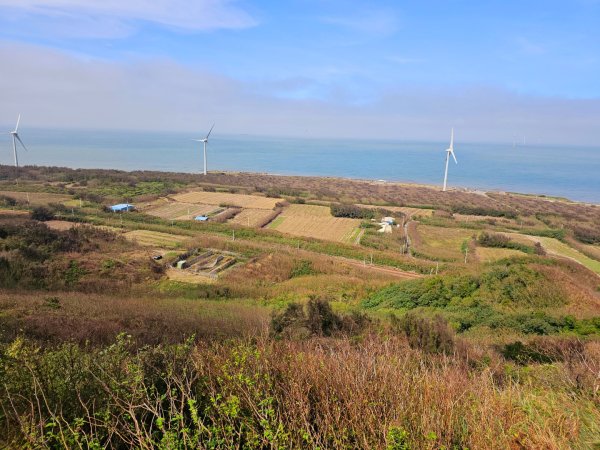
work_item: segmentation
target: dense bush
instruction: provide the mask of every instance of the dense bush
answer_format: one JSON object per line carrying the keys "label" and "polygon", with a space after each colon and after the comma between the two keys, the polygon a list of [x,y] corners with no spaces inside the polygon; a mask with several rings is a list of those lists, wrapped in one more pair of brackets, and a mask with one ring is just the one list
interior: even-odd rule
{"label": "dense bush", "polygon": [[101,348],[64,344],[54,348],[41,348],[21,338],[0,347],[0,412],[0,446],[4,448],[141,448],[173,449],[196,448],[217,449],[324,448],[372,449],[469,448],[585,448],[600,419],[593,395],[595,373],[585,368],[591,361],[584,356],[568,366],[552,368],[560,387],[553,389],[550,401],[545,401],[546,382],[506,383],[507,375],[492,368],[481,371],[462,364],[457,356],[440,356],[436,352],[450,352],[450,335],[435,331],[443,325],[434,319],[429,326],[414,320],[408,329],[416,345],[434,352],[408,349],[403,338],[368,336],[365,341],[318,339],[301,342],[234,339],[227,342],[146,346],[136,350],[131,340],[122,335],[114,342]]}
{"label": "dense bush", "polygon": [[442,317],[438,315],[431,319],[409,312],[395,323],[403,331],[407,338],[409,345],[413,348],[417,348],[429,353],[440,353],[451,354],[454,348],[454,342],[453,333],[448,324]]}
{"label": "dense bush", "polygon": [[367,308],[382,306],[400,309],[412,309],[418,307],[446,307],[451,301],[466,300],[471,298],[479,289],[479,282],[477,278],[469,276],[452,277],[448,276],[436,276],[422,279],[408,281],[390,286],[376,292],[363,301],[362,305]]}
{"label": "dense bush", "polygon": [[353,334],[361,331],[371,322],[365,315],[354,312],[349,315],[338,315],[332,309],[330,303],[326,300],[315,297],[311,297],[305,307],[295,303],[289,303],[285,310],[279,313],[274,313],[271,322],[271,331],[273,335],[295,338],[305,338],[311,335],[316,336],[331,336],[337,334]]}
{"label": "dense bush", "polygon": [[54,214],[52,210],[43,206],[38,206],[31,211],[31,219],[33,220],[42,221],[46,221],[53,220],[54,218]]}
{"label": "dense bush", "polygon": [[500,210],[491,208],[487,208],[479,206],[467,206],[469,205],[457,205],[452,208],[452,212],[467,215],[491,216],[494,217],[507,217],[505,218],[515,219],[517,216],[516,212],[509,210]]}
{"label": "dense bush", "polygon": [[18,202],[15,198],[8,196],[4,195],[0,195],[0,206],[7,207],[12,207],[16,206]]}
{"label": "dense bush", "polygon": [[574,236],[577,240],[583,243],[590,244],[600,244],[600,228],[593,229],[585,227],[577,226],[573,226],[572,228]]}
{"label": "dense bush", "polygon": [[526,253],[534,253],[534,248],[530,246],[516,242],[512,241],[508,236],[498,233],[494,233],[482,232],[477,239],[477,244],[484,247],[504,248],[511,249],[519,250]]}
{"label": "dense bush", "polygon": [[335,203],[330,205],[331,214],[335,217],[342,217],[360,219],[370,219],[375,218],[376,214],[374,210],[366,208],[362,208],[355,205],[347,204]]}

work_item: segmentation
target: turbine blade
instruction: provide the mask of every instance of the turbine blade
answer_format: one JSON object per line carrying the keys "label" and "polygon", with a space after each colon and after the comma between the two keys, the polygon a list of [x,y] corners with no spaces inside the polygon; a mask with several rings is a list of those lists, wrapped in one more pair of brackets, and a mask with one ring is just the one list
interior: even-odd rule
{"label": "turbine blade", "polygon": [[21,116],[19,113],[17,123],[15,128],[15,132],[18,132],[19,125]]}
{"label": "turbine blade", "polygon": [[456,164],[458,164],[457,159],[453,150],[451,150],[450,153],[451,153],[454,160]]}
{"label": "turbine blade", "polygon": [[208,139],[215,125],[214,122],[205,139]]}
{"label": "turbine blade", "polygon": [[453,149],[454,135],[454,129],[452,126],[451,133],[451,138],[450,145],[450,149]]}
{"label": "turbine blade", "polygon": [[23,142],[18,135],[19,134],[15,134],[15,137],[26,151],[28,151],[28,150],[24,144]]}

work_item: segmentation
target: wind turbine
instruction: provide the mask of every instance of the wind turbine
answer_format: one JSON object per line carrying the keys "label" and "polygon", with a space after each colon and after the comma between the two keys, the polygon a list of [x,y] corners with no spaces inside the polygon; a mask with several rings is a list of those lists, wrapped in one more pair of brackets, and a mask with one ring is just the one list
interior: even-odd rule
{"label": "wind turbine", "polygon": [[194,141],[201,142],[203,143],[204,163],[204,169],[203,174],[207,176],[207,152],[206,152],[208,140],[213,128],[215,124],[213,122],[213,125],[204,139],[193,139]]}
{"label": "wind turbine", "polygon": [[27,149],[20,137],[18,131],[21,116],[19,113],[16,126],[14,130],[9,133],[12,137],[13,151],[14,158],[14,162],[17,173],[18,178],[18,168],[19,168],[17,148],[17,140],[27,152]]}
{"label": "wind turbine", "polygon": [[451,154],[453,158],[456,164],[457,164],[457,160],[455,155],[454,152],[453,144],[454,140],[454,130],[452,127],[450,145],[448,149],[446,151],[445,172],[443,187],[443,191],[446,191],[447,185],[448,170],[449,158]]}

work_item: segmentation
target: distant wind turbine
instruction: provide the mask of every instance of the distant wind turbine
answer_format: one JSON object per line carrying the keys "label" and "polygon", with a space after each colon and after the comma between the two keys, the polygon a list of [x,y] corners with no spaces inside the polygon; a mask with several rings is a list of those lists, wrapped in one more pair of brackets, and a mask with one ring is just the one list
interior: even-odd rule
{"label": "distant wind turbine", "polygon": [[19,168],[17,148],[17,140],[23,148],[27,151],[27,149],[20,137],[18,131],[21,116],[19,113],[16,126],[14,130],[9,133],[12,137],[14,163],[17,173],[18,178],[18,168]]}
{"label": "distant wind turbine", "polygon": [[193,139],[194,141],[201,142],[203,143],[204,163],[204,169],[203,174],[207,176],[207,145],[209,138],[210,135],[213,129],[215,124],[213,122],[213,125],[204,139]]}
{"label": "distant wind turbine", "polygon": [[454,160],[457,165],[457,160],[455,155],[453,146],[454,140],[454,130],[452,127],[450,145],[446,152],[445,171],[443,187],[443,191],[447,191],[447,184],[448,170],[449,158],[451,154]]}

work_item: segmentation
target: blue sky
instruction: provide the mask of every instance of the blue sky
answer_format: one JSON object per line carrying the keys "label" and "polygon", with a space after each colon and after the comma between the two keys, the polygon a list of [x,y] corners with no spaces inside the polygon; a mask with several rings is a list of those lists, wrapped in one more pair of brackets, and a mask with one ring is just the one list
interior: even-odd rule
{"label": "blue sky", "polygon": [[406,139],[437,139],[445,136],[450,125],[462,128],[465,139],[500,141],[527,134],[531,141],[592,144],[599,140],[600,103],[600,0],[542,1],[387,1],[289,0],[285,1],[167,0],[92,1],[74,0],[0,0],[0,56],[6,69],[0,73],[0,95],[8,101],[0,111],[0,122],[9,122],[17,109],[30,118],[30,125],[181,130],[193,129],[196,123],[218,120],[222,132],[239,133],[374,137]]}

